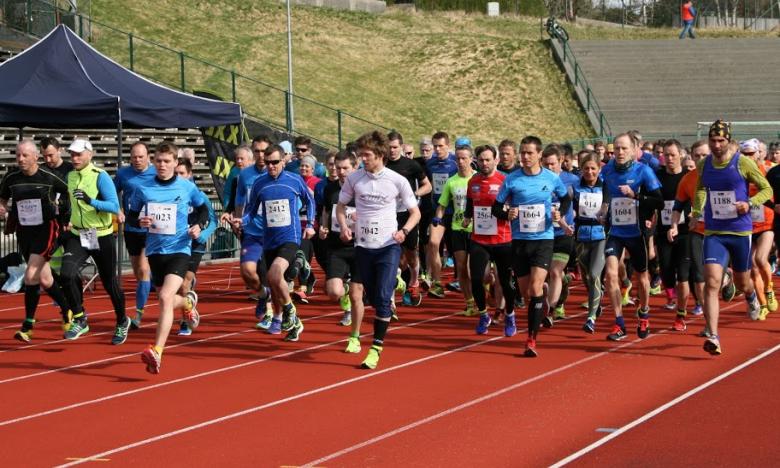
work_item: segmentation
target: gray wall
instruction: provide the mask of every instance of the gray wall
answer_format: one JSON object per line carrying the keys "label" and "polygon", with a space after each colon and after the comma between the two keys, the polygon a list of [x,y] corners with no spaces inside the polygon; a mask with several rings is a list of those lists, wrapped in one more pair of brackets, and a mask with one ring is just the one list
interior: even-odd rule
{"label": "gray wall", "polygon": [[[305,5],[355,11],[361,11],[378,14],[382,13],[386,10],[386,5],[385,1],[373,0],[291,0],[292,5]],[[281,0],[283,4],[285,0]]]}

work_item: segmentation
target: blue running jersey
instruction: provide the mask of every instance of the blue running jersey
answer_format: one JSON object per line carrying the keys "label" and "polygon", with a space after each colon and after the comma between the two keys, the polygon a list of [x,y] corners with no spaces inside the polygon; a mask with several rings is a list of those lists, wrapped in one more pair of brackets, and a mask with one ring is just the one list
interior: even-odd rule
{"label": "blue running jersey", "polygon": [[[562,171],[558,175],[567,190],[567,192],[573,199],[574,187],[579,184],[579,177],[567,171]],[[567,213],[561,213],[567,225],[571,226],[576,231],[574,216],[574,204],[571,204]],[[554,224],[554,236],[557,237],[565,235],[563,228],[556,224]],[[553,203],[556,208],[560,208],[560,203],[557,195],[553,194]]]}
{"label": "blue running jersey", "polygon": [[[121,207],[126,213],[129,208],[128,204],[135,190],[139,187],[143,188],[152,184],[156,174],[156,170],[154,166],[150,164],[145,171],[139,172],[131,166],[124,166],[118,170],[113,180],[118,195],[121,194]],[[128,232],[145,232],[146,230],[142,228],[137,228],[125,223],[124,230]]]}
{"label": "blue running jersey", "polygon": [[[264,170],[260,172],[254,164],[252,166],[245,168],[239,173],[235,197],[235,207],[245,207],[252,187],[256,179],[261,175],[268,173]],[[262,217],[253,217],[250,223],[243,225],[243,232],[254,237],[263,238]]]}
{"label": "blue running jersey", "polygon": [[[438,201],[442,193],[445,184],[448,179],[457,173],[457,165],[454,158],[451,154],[449,158],[442,160],[435,156],[429,159],[426,163],[426,173],[432,185],[432,198],[434,207],[438,206]],[[452,213],[452,208],[448,207],[444,212],[448,214]]]}
{"label": "blue running jersey", "polygon": [[513,240],[535,240],[554,239],[554,233],[551,209],[553,194],[560,198],[567,196],[568,192],[566,187],[558,176],[547,168],[543,168],[537,175],[528,175],[521,169],[509,174],[502,185],[496,198],[498,203],[505,203],[514,208],[519,208],[520,212],[517,218],[511,221],[512,235]]}
{"label": "blue running jersey", "polygon": [[641,222],[638,202],[634,199],[624,196],[619,189],[620,185],[628,185],[634,193],[653,191],[661,187],[659,180],[652,169],[646,164],[635,162],[628,169],[622,172],[616,169],[614,164],[604,166],[601,173],[604,183],[604,190],[608,195],[610,203],[609,213],[610,223],[609,236],[626,238],[637,237],[641,235],[640,222]]}

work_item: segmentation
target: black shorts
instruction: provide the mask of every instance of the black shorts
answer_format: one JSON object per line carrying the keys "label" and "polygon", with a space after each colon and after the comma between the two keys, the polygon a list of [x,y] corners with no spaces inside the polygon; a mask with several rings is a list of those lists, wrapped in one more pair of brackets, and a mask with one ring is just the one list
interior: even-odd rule
{"label": "black shorts", "polygon": [[630,257],[630,261],[635,271],[640,273],[648,270],[648,250],[646,238],[642,235],[637,237],[625,238],[620,237],[608,236],[605,247],[605,257],[615,256],[619,259],[622,257],[623,249],[627,251]]}
{"label": "black shorts", "polygon": [[188,269],[188,265],[190,260],[190,256],[182,253],[176,253],[174,254],[156,254],[148,256],[148,261],[150,266],[152,283],[158,288],[162,286],[166,276],[170,274],[176,275],[184,278]]}
{"label": "black shorts", "polygon": [[[412,229],[411,229],[405,239],[401,244],[402,248],[409,250],[415,250],[418,248],[420,235],[419,234],[419,225],[417,225]],[[403,212],[398,212],[397,215],[398,226],[398,230],[401,230],[408,220],[409,218],[409,214],[408,210]]]}
{"label": "black shorts", "polygon": [[554,238],[553,252],[562,254],[571,255],[574,251],[574,236],[563,235]]}
{"label": "black shorts", "polygon": [[263,257],[265,258],[265,262],[268,268],[270,268],[276,258],[283,258],[288,262],[288,266],[293,264],[296,254],[299,249],[299,245],[291,242],[287,242],[274,249],[265,249]]}
{"label": "black shorts", "polygon": [[16,230],[16,236],[19,243],[19,249],[26,263],[28,262],[31,255],[36,254],[42,257],[47,261],[50,260],[53,253],[57,248],[58,244],[59,223],[55,220],[51,220],[39,226],[23,226],[19,225]]}
{"label": "black shorts", "polygon": [[124,231],[124,239],[127,251],[130,256],[137,256],[141,255],[142,251],[145,247],[146,243],[146,232],[136,232]]}
{"label": "black shorts", "polygon": [[460,251],[468,251],[470,242],[470,233],[466,231],[452,231],[450,235],[451,235],[451,248],[450,252],[453,253]]}
{"label": "black shorts", "polygon": [[519,278],[530,275],[531,267],[536,267],[549,270],[553,254],[554,240],[550,239],[528,240],[516,240],[512,239],[513,270],[517,278]]}
{"label": "black shorts", "polygon": [[187,271],[194,273],[197,273],[200,264],[204,253],[200,252],[193,251],[190,256],[190,259],[188,263]]}
{"label": "black shorts", "polygon": [[351,246],[339,248],[330,250],[328,257],[328,266],[326,274],[326,279],[328,280],[336,278],[345,279],[349,276],[351,282],[358,283],[362,283],[361,276],[355,260],[355,248]]}

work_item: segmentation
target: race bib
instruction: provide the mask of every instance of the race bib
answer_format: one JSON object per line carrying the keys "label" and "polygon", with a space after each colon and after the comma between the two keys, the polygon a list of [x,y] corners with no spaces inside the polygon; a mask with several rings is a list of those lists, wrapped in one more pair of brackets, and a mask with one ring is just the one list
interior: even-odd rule
{"label": "race bib", "polygon": [[433,183],[433,194],[439,195],[443,192],[443,188],[447,181],[450,176],[446,173],[432,173]]}
{"label": "race bib", "polygon": [[637,205],[635,200],[624,197],[619,197],[611,199],[611,225],[618,226],[637,225]]}
{"label": "race bib", "polygon": [[171,235],[176,234],[177,206],[176,204],[168,203],[161,203],[149,202],[147,205],[147,215],[153,219],[153,222],[147,231],[150,233],[166,235]]}
{"label": "race bib", "polygon": [[397,221],[394,219],[389,220],[369,219],[362,217],[357,219],[356,244],[362,247],[369,248],[382,248],[392,236],[397,226]]}
{"label": "race bib", "polygon": [[751,218],[754,223],[765,223],[765,213],[764,206],[762,205],[755,206],[751,205],[750,210]]}
{"label": "race bib", "polygon": [[584,192],[579,195],[578,215],[582,217],[595,219],[601,207],[603,200],[603,193],[596,193]]}
{"label": "race bib", "polygon": [[43,217],[41,199],[27,199],[25,200],[19,200],[16,204],[19,224],[23,226],[37,226],[43,224]]}
{"label": "race bib", "polygon": [[[352,207],[346,206],[345,211],[347,222],[347,227],[354,232],[355,226],[355,220],[356,208]],[[331,221],[331,231],[336,232],[340,232],[340,226],[336,214],[336,205],[332,206]]]}
{"label": "race bib", "polygon": [[545,231],[546,227],[545,204],[533,204],[529,205],[518,205],[519,212],[518,215],[519,231],[523,233],[540,233]]}
{"label": "race bib", "polygon": [[494,217],[491,212],[491,207],[483,206],[474,206],[474,213],[475,217],[474,222],[474,233],[481,235],[497,235],[497,218]]}
{"label": "race bib", "polygon": [[[664,207],[661,212],[661,219],[662,225],[670,226],[672,222],[672,215],[674,203],[674,200],[664,200]],[[682,224],[684,221],[682,214],[677,224]]]}
{"label": "race bib", "polygon": [[461,188],[463,189],[458,189],[453,191],[453,204],[456,212],[464,212],[466,208],[466,188]]}
{"label": "race bib", "polygon": [[272,227],[283,227],[291,225],[291,214],[289,200],[285,199],[281,199],[277,200],[270,200],[265,202],[265,207],[267,223],[267,226]]}
{"label": "race bib", "polygon": [[734,219],[738,217],[736,207],[736,198],[735,191],[709,191],[709,200],[711,207],[712,215],[713,219],[718,219],[722,220],[729,219]]}
{"label": "race bib", "polygon": [[84,248],[90,250],[98,250],[99,246],[96,228],[91,228],[89,229],[83,229],[79,231],[80,244]]}

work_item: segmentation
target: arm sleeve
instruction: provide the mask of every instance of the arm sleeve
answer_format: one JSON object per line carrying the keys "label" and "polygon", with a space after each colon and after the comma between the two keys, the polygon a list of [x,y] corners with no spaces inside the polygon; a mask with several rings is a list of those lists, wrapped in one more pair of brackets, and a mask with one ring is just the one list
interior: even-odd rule
{"label": "arm sleeve", "polygon": [[259,199],[260,197],[258,193],[254,189],[259,179],[257,179],[253,185],[250,191],[250,195],[249,199],[244,207],[242,219],[242,225],[248,225],[251,219],[251,216],[254,216],[258,209],[260,201]]}
{"label": "arm sleeve", "polygon": [[572,204],[572,197],[567,192],[563,197],[559,197],[560,206],[559,210],[563,217],[566,213],[567,213]]}
{"label": "arm sleeve", "polygon": [[138,193],[141,191],[137,191],[128,201],[128,205],[127,209],[125,213],[125,223],[130,226],[137,228],[140,228],[139,219],[140,215],[140,211],[144,205],[144,200],[139,198],[140,194]]}
{"label": "arm sleeve", "polygon": [[750,198],[750,204],[755,206],[762,205],[769,200],[772,199],[773,193],[772,188],[766,178],[760,171],[757,165],[752,159],[745,157],[740,157],[739,164],[740,171],[747,181],[755,185],[758,191],[754,196]]}
{"label": "arm sleeve", "polygon": [[471,219],[475,216],[473,216],[474,210],[474,204],[472,198],[467,196],[466,202],[466,206],[464,214],[464,217],[467,218]]}
{"label": "arm sleeve", "polygon": [[216,230],[218,223],[217,217],[210,203],[206,203],[205,205],[207,209],[207,223],[201,233],[198,239],[199,243],[206,243],[209,238],[213,235]]}
{"label": "arm sleeve", "polygon": [[507,220],[508,218],[508,213],[504,209],[504,204],[496,200],[491,207],[491,211],[492,215],[498,219]]}
{"label": "arm sleeve", "polygon": [[98,211],[108,212],[116,214],[119,212],[119,202],[116,189],[109,175],[102,171],[98,176],[97,181],[98,197],[92,199],[90,204]]}

